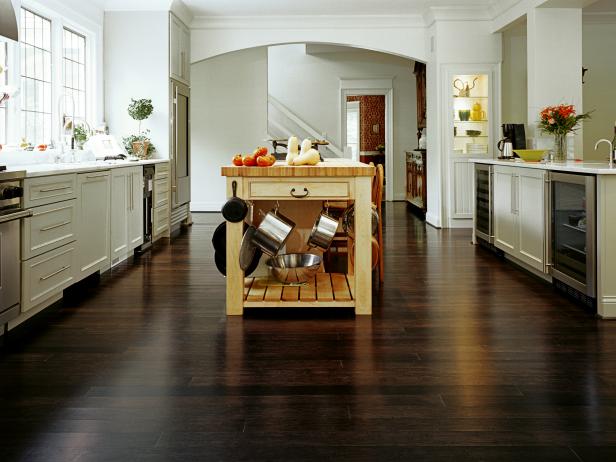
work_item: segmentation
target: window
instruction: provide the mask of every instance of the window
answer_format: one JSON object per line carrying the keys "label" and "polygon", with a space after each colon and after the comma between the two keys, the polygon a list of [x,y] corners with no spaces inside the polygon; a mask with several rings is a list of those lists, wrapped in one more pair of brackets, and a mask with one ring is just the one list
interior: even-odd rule
{"label": "window", "polygon": [[[86,120],[86,38],[64,27],[63,34],[63,90],[66,95],[73,98],[75,103],[75,117]],[[71,115],[70,112],[71,108],[67,105],[67,115]]]}
{"label": "window", "polygon": [[31,144],[48,143],[52,140],[52,46],[51,21],[26,9],[21,8],[21,32],[20,36],[21,68],[21,133]]}
{"label": "window", "polygon": [[[6,68],[8,63],[7,54],[7,42],[0,42],[0,87],[8,84],[8,77]],[[6,144],[7,140],[7,132],[6,109],[6,102],[1,104],[0,105],[0,144]],[[0,97],[2,96],[0,93]]]}

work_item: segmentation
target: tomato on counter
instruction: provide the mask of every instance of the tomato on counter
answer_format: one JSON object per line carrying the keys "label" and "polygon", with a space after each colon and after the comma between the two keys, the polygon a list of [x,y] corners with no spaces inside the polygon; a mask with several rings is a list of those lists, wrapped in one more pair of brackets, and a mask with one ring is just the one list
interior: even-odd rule
{"label": "tomato on counter", "polygon": [[276,160],[274,156],[270,154],[265,154],[267,155],[259,156],[257,159],[257,165],[260,167],[267,167],[272,166],[275,162]]}
{"label": "tomato on counter", "polygon": [[268,155],[268,151],[269,152],[267,147],[259,146],[261,147],[258,147],[254,150],[253,155],[256,158],[258,158],[262,156]]}
{"label": "tomato on counter", "polygon": [[242,166],[243,164],[243,159],[241,154],[237,154],[233,157],[232,161],[233,165],[238,166]]}
{"label": "tomato on counter", "polygon": [[246,155],[243,159],[243,165],[246,166],[255,166],[257,165],[256,160],[256,158],[252,155]]}

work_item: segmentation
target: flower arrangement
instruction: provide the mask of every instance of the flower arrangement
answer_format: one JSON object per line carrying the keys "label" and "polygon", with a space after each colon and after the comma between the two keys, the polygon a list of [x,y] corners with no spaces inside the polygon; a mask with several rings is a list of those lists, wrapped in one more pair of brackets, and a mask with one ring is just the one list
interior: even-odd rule
{"label": "flower arrangement", "polygon": [[554,135],[555,140],[552,159],[559,162],[566,161],[568,149],[567,144],[567,135],[577,129],[581,121],[591,118],[590,113],[577,114],[574,106],[561,104],[557,106],[549,106],[543,109],[540,114],[540,120],[538,126],[542,132]]}
{"label": "flower arrangement", "polygon": [[577,114],[574,105],[564,105],[550,106],[543,109],[540,114],[539,128],[544,132],[552,134],[567,134],[576,130],[580,122],[583,120],[591,118],[590,113]]}

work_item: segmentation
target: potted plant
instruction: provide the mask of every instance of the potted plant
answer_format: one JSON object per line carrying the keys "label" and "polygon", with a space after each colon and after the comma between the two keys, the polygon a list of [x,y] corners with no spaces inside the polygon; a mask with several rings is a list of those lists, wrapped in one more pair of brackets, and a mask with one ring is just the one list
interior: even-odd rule
{"label": "potted plant", "polygon": [[82,124],[76,124],[74,130],[74,137],[76,144],[79,149],[83,149],[84,144],[88,141],[89,135],[87,128]]}
{"label": "potted plant", "polygon": [[381,154],[383,154],[385,151],[385,145],[381,143],[382,144],[380,144],[376,146],[376,150]]}
{"label": "potted plant", "polygon": [[138,99],[140,100],[131,99],[131,103],[128,108],[128,112],[131,117],[138,122],[138,135],[132,135],[123,138],[123,144],[128,153],[137,157],[145,159],[154,151],[154,147],[151,143],[149,137],[149,130],[141,131],[141,122],[146,119],[152,114],[153,110],[152,99]]}

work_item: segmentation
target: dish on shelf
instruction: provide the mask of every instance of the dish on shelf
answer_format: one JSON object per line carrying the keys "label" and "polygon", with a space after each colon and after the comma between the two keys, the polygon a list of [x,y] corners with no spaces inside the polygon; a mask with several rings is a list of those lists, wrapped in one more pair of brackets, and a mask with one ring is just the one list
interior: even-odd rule
{"label": "dish on shelf", "polygon": [[514,149],[514,153],[517,154],[520,158],[526,162],[541,162],[547,150],[540,150],[518,149]]}
{"label": "dish on shelf", "polygon": [[477,137],[481,135],[482,131],[480,130],[466,130],[466,135],[472,137]]}

